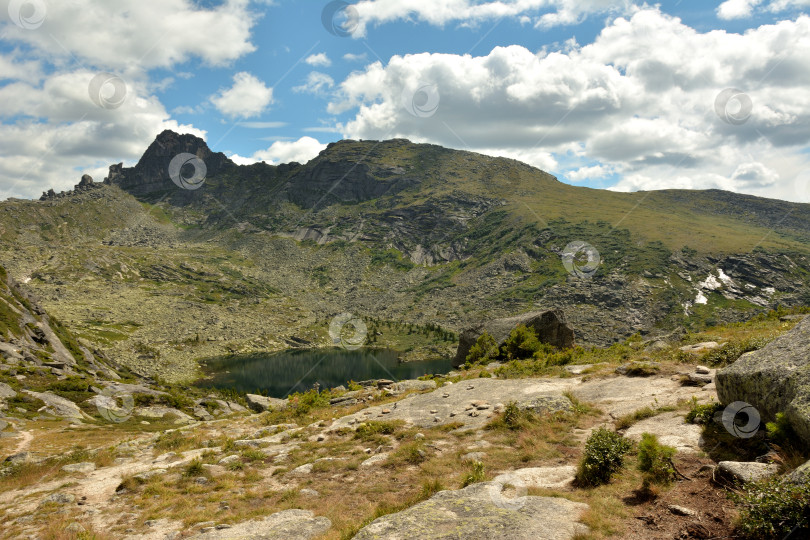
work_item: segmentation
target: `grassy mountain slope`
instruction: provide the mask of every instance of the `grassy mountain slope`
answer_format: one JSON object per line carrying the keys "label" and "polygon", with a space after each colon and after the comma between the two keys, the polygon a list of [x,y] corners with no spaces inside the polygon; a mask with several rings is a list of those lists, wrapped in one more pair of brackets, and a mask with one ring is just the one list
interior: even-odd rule
{"label": "grassy mountain slope", "polygon": [[[398,140],[336,142],[308,164],[237,166],[193,136],[163,132],[133,169],[113,165],[107,182],[41,201],[0,202],[0,256],[11,274],[41,294],[44,304],[81,336],[95,341],[135,370],[172,379],[193,376],[197,358],[327,342],[326,327],[334,314],[350,311],[372,320],[438,324],[456,332],[472,321],[544,307],[562,307],[575,325],[580,344],[606,344],[635,332],[668,332],[671,328],[740,319],[778,304],[810,304],[810,206],[715,191],[667,191],[624,194],[570,186],[541,171],[515,161]],[[179,152],[194,153],[207,164],[209,174],[201,190],[179,190],[168,177],[168,162]],[[601,265],[590,280],[568,275],[560,260],[563,248],[571,241],[586,241],[601,253]],[[440,349],[410,351],[415,357],[445,353]]]}

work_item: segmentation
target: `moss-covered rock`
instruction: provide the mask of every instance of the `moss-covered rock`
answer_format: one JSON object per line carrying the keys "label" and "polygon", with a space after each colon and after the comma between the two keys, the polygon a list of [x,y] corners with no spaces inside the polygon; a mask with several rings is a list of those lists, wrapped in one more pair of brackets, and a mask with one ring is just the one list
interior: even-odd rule
{"label": "moss-covered rock", "polygon": [[773,341],[762,349],[744,354],[731,365],[717,373],[716,380],[717,391],[719,398],[724,405],[739,401],[747,403],[755,407],[763,422],[775,419],[777,413],[783,412],[796,434],[810,445],[810,316],[787,333]]}

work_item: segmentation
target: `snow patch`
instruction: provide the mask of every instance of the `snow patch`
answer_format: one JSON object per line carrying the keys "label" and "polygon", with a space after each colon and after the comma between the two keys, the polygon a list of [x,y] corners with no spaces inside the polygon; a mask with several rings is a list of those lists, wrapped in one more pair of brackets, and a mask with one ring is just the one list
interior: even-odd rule
{"label": "snow patch", "polygon": [[712,274],[709,274],[707,278],[703,281],[698,284],[699,289],[715,290],[722,287],[722,283]]}
{"label": "snow patch", "polygon": [[704,295],[702,291],[698,291],[697,295],[695,299],[694,304],[707,304],[708,300],[706,296]]}
{"label": "snow patch", "polygon": [[728,285],[733,285],[734,282],[733,282],[732,278],[725,274],[724,271],[720,268],[718,268],[718,275],[720,280],[724,283]]}

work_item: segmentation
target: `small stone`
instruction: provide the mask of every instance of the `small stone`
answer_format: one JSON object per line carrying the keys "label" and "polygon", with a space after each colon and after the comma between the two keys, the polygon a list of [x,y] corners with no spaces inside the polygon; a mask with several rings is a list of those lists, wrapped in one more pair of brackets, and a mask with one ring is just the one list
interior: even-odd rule
{"label": "small stone", "polygon": [[441,420],[441,418],[437,416],[435,416],[433,420],[435,424],[436,423],[439,423]]}
{"label": "small stone", "polygon": [[754,482],[766,479],[776,475],[779,469],[779,465],[754,462],[742,462],[722,461],[718,463],[717,473],[729,479],[745,482]]}
{"label": "small stone", "polygon": [[486,410],[490,408],[490,405],[485,403],[475,406],[479,410]]}
{"label": "small stone", "polygon": [[425,435],[422,433],[416,433],[414,437],[415,439],[420,440],[425,439]]}
{"label": "small stone", "polygon": [[696,515],[695,511],[685,507],[676,505],[669,505],[668,508],[673,514],[677,515],[690,517]]}
{"label": "small stone", "polygon": [[441,396],[444,398],[449,398],[450,396],[450,394],[449,393],[445,393]]}
{"label": "small stone", "polygon": [[325,440],[326,439],[325,435],[321,434],[319,434],[316,439],[319,442],[321,442]]}
{"label": "small stone", "polygon": [[65,504],[69,504],[75,502],[75,495],[67,493],[57,492],[45,498],[42,502],[48,503]]}
{"label": "small stone", "polygon": [[699,374],[709,374],[712,372],[711,371],[708,367],[699,365],[695,367],[695,372]]}
{"label": "small stone", "polygon": [[389,409],[384,409],[380,412],[383,414],[390,414],[391,412],[391,410]]}
{"label": "small stone", "polygon": [[474,385],[469,385],[465,388],[468,390],[474,390]]}
{"label": "small stone", "polygon": [[431,411],[430,409],[430,414],[437,414],[438,411],[434,409],[432,409]]}
{"label": "small stone", "polygon": [[319,492],[313,489],[307,488],[303,488],[305,489],[301,489],[300,494],[305,496],[312,497],[317,497],[320,495]]}
{"label": "small stone", "polygon": [[201,485],[206,485],[210,482],[209,481],[206,477],[198,477],[194,479],[194,481],[195,483]]}
{"label": "small stone", "polygon": [[454,417],[458,414],[454,411],[453,411],[449,413],[450,418],[451,417]]}
{"label": "small stone", "polygon": [[157,524],[157,520],[146,520],[144,523],[144,525],[148,527],[152,527],[156,525]]}
{"label": "small stone", "polygon": [[240,460],[240,456],[234,454],[221,458],[223,459],[219,460],[219,464],[224,465],[226,465]]}
{"label": "small stone", "polygon": [[233,527],[229,524],[219,524],[215,526],[215,530],[223,530],[232,528]]}

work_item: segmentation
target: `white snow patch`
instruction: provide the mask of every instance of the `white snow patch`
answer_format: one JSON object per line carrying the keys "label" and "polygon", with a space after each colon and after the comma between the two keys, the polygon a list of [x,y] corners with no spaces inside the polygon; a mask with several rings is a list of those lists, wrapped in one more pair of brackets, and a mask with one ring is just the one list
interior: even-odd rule
{"label": "white snow patch", "polygon": [[733,279],[724,273],[724,271],[720,268],[718,268],[718,273],[720,280],[724,283],[728,285],[733,285]]}
{"label": "white snow patch", "polygon": [[33,278],[29,277],[27,277],[22,280],[23,284],[28,284],[31,280]]}
{"label": "white snow patch", "polygon": [[763,292],[764,292],[769,295],[773,295],[776,292],[774,287],[767,287],[763,288]]}
{"label": "white snow patch", "polygon": [[695,299],[694,304],[707,304],[708,300],[706,296],[704,295],[702,291],[698,291],[697,295]]}
{"label": "white snow patch", "polygon": [[709,274],[707,278],[703,281],[698,284],[699,288],[709,290],[715,290],[722,287],[722,283],[713,275]]}

